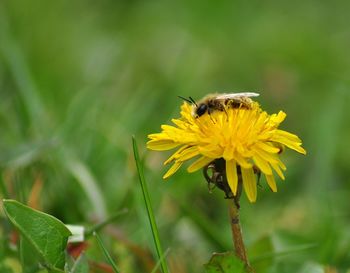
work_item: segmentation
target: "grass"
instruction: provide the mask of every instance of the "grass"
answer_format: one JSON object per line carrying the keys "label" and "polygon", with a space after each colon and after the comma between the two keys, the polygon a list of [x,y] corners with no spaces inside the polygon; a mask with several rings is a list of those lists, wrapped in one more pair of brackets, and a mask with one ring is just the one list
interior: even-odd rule
{"label": "grass", "polygon": [[[345,107],[349,102],[349,84],[350,58],[348,53],[349,35],[348,2],[339,0],[336,4],[309,0],[292,2],[230,1],[212,2],[184,1],[169,3],[158,1],[141,2],[101,1],[97,3],[62,1],[56,3],[41,1],[29,4],[14,0],[0,3],[0,136],[1,198],[13,198],[26,203],[37,179],[44,183],[38,201],[40,208],[67,223],[82,223],[89,226],[108,218],[125,207],[130,212],[109,226],[112,230],[100,232],[101,237],[107,238],[105,247],[117,260],[121,272],[151,272],[160,257],[153,250],[154,242],[137,177],[130,137],[134,134],[144,158],[143,165],[163,248],[172,250],[166,256],[170,272],[203,272],[203,265],[214,251],[225,251],[231,244],[225,200],[217,190],[210,194],[200,173],[189,174],[181,170],[165,184],[161,178],[165,171],[162,164],[167,155],[145,151],[147,134],[159,131],[161,124],[170,123],[170,118],[178,116],[180,101],[177,96],[191,96],[197,99],[211,92],[258,91],[260,104],[270,113],[283,109],[289,115],[282,127],[301,136],[308,154],[306,158],[289,152],[282,157],[288,167],[285,182],[277,181],[279,192],[275,194],[268,191],[264,180],[255,205],[242,198],[241,219],[247,246],[252,249],[261,237],[269,236],[276,254],[267,272],[277,273],[301,272],[311,263],[336,267],[342,272],[350,268],[349,198],[350,192],[348,160],[350,156],[346,141],[350,138],[349,113]],[[17,257],[8,246],[8,224],[1,213],[0,241],[6,257]],[[87,251],[87,259],[104,260],[103,256],[94,249],[93,244]],[[278,255],[310,244],[316,246],[313,250]]]}
{"label": "grass", "polygon": [[107,249],[105,247],[101,239],[97,233],[92,234],[94,235],[97,241],[105,256],[109,263],[112,267],[114,273],[119,273],[120,271],[117,266],[115,262],[113,260]]}
{"label": "grass", "polygon": [[163,273],[168,273],[169,271],[166,260],[164,258],[164,253],[161,246],[159,233],[151,202],[147,185],[144,174],[142,165],[135,138],[133,136],[132,140],[134,155],[140,182],[145,203],[145,207],[146,207],[149,220],[155,245],[161,268]]}

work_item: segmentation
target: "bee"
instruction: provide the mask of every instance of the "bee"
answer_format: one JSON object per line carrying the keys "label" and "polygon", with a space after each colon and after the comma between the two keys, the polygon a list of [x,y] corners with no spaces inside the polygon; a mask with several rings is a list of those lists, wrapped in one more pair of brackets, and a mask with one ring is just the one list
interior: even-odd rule
{"label": "bee", "polygon": [[232,93],[214,94],[210,94],[201,99],[198,103],[194,101],[192,97],[187,98],[179,97],[183,99],[192,104],[193,107],[192,112],[193,117],[198,118],[206,113],[210,114],[215,111],[225,111],[225,107],[237,108],[241,108],[250,109],[253,102],[252,97],[256,97],[260,95],[258,93],[248,92],[244,92],[240,93]]}

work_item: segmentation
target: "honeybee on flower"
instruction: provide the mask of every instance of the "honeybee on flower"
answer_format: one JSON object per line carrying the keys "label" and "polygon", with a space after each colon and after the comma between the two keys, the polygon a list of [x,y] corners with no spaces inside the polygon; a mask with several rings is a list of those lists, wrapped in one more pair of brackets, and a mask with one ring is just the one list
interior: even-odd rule
{"label": "honeybee on flower", "polygon": [[187,98],[179,97],[192,104],[193,109],[192,110],[192,115],[197,118],[201,116],[206,113],[210,114],[216,110],[221,111],[225,111],[226,107],[238,108],[239,107],[246,108],[250,108],[253,102],[253,100],[249,97],[256,97],[260,95],[258,93],[250,92],[243,92],[241,93],[234,93],[214,94],[210,94],[206,96],[197,103],[190,96],[188,100]]}
{"label": "honeybee on flower", "polygon": [[[228,189],[233,196],[237,196],[238,183],[242,180],[243,188],[250,202],[255,202],[257,197],[257,186],[256,175],[257,171],[265,176],[267,182],[272,191],[277,191],[274,173],[284,180],[283,172],[287,168],[280,159],[281,147],[285,146],[302,154],[307,154],[301,146],[302,143],[298,136],[278,128],[287,115],[283,111],[270,115],[263,111],[258,103],[252,99],[260,94],[250,92],[242,93],[220,94],[208,95],[197,103],[191,98],[185,100],[181,107],[180,118],[171,120],[175,125],[161,125],[161,133],[149,134],[148,149],[161,151],[179,148],[176,152],[167,159],[164,164],[173,164],[163,177],[165,179],[173,175],[186,161],[197,158],[187,169],[189,173],[211,166],[225,165],[220,174],[224,174]],[[217,178],[210,178],[218,182]]]}

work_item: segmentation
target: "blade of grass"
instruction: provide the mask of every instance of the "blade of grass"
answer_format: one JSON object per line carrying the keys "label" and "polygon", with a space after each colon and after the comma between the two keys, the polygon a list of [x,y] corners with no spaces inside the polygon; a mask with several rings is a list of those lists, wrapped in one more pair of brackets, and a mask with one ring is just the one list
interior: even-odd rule
{"label": "blade of grass", "polygon": [[161,264],[166,257],[169,253],[170,249],[168,248],[164,253],[164,254],[158,261],[153,269],[151,273],[156,273],[158,269],[161,265]]}
{"label": "blade of grass", "polygon": [[140,159],[136,141],[134,135],[132,138],[134,156],[137,168],[139,178],[145,203],[152,232],[155,245],[158,257],[161,264],[161,268],[163,273],[167,273],[169,272],[167,264],[165,259],[161,259],[165,255],[162,249],[160,242],[159,234],[155,219],[155,218],[151,204],[147,186],[144,175],[142,165]]}
{"label": "blade of grass", "polygon": [[[27,111],[29,115],[32,128],[39,130],[39,132],[44,132],[44,127],[47,131],[48,126],[47,117],[44,105],[40,98],[37,86],[32,77],[31,72],[22,49],[21,48],[21,44],[14,39],[11,34],[10,23],[7,19],[6,14],[2,9],[0,12],[0,54],[2,53],[5,63],[8,67],[14,78],[14,81],[17,86],[17,89],[22,98]],[[2,4],[2,8],[4,8]]]}
{"label": "blade of grass", "polygon": [[100,231],[102,229],[107,225],[111,223],[121,216],[129,212],[127,208],[124,208],[115,214],[111,216],[105,220],[95,225],[88,229],[87,230],[85,233],[86,238],[87,237],[91,236],[94,232]]}
{"label": "blade of grass", "polygon": [[116,273],[120,273],[120,272],[117,266],[113,260],[111,256],[107,250],[104,246],[101,239],[97,233],[95,231],[93,234],[95,237],[99,245],[103,251],[106,258],[112,267],[114,272]]}
{"label": "blade of grass", "polygon": [[257,263],[270,258],[273,258],[286,255],[297,253],[303,251],[309,250],[318,247],[318,244],[304,244],[306,245],[302,245],[289,250],[272,252],[263,254],[252,258],[251,261],[252,264]]}
{"label": "blade of grass", "polygon": [[68,170],[81,186],[85,192],[91,203],[95,213],[102,219],[107,218],[107,211],[105,201],[98,182],[89,167],[75,155],[73,149],[66,148],[62,148],[61,151],[59,159],[64,167]]}

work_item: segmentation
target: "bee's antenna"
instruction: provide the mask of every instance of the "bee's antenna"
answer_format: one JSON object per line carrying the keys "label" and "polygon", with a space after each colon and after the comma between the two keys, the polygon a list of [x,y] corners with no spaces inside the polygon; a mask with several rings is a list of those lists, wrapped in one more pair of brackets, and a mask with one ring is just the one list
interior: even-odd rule
{"label": "bee's antenna", "polygon": [[191,102],[190,100],[180,96],[178,96],[179,98],[192,104],[192,100]]}
{"label": "bee's antenna", "polygon": [[192,97],[189,97],[189,98],[191,102],[192,103],[198,107],[197,103],[195,101]]}
{"label": "bee's antenna", "polygon": [[180,96],[178,96],[179,98],[184,100],[185,101],[186,101],[191,104],[195,104],[197,107],[197,103],[190,97],[189,96],[190,99],[185,98]]}

